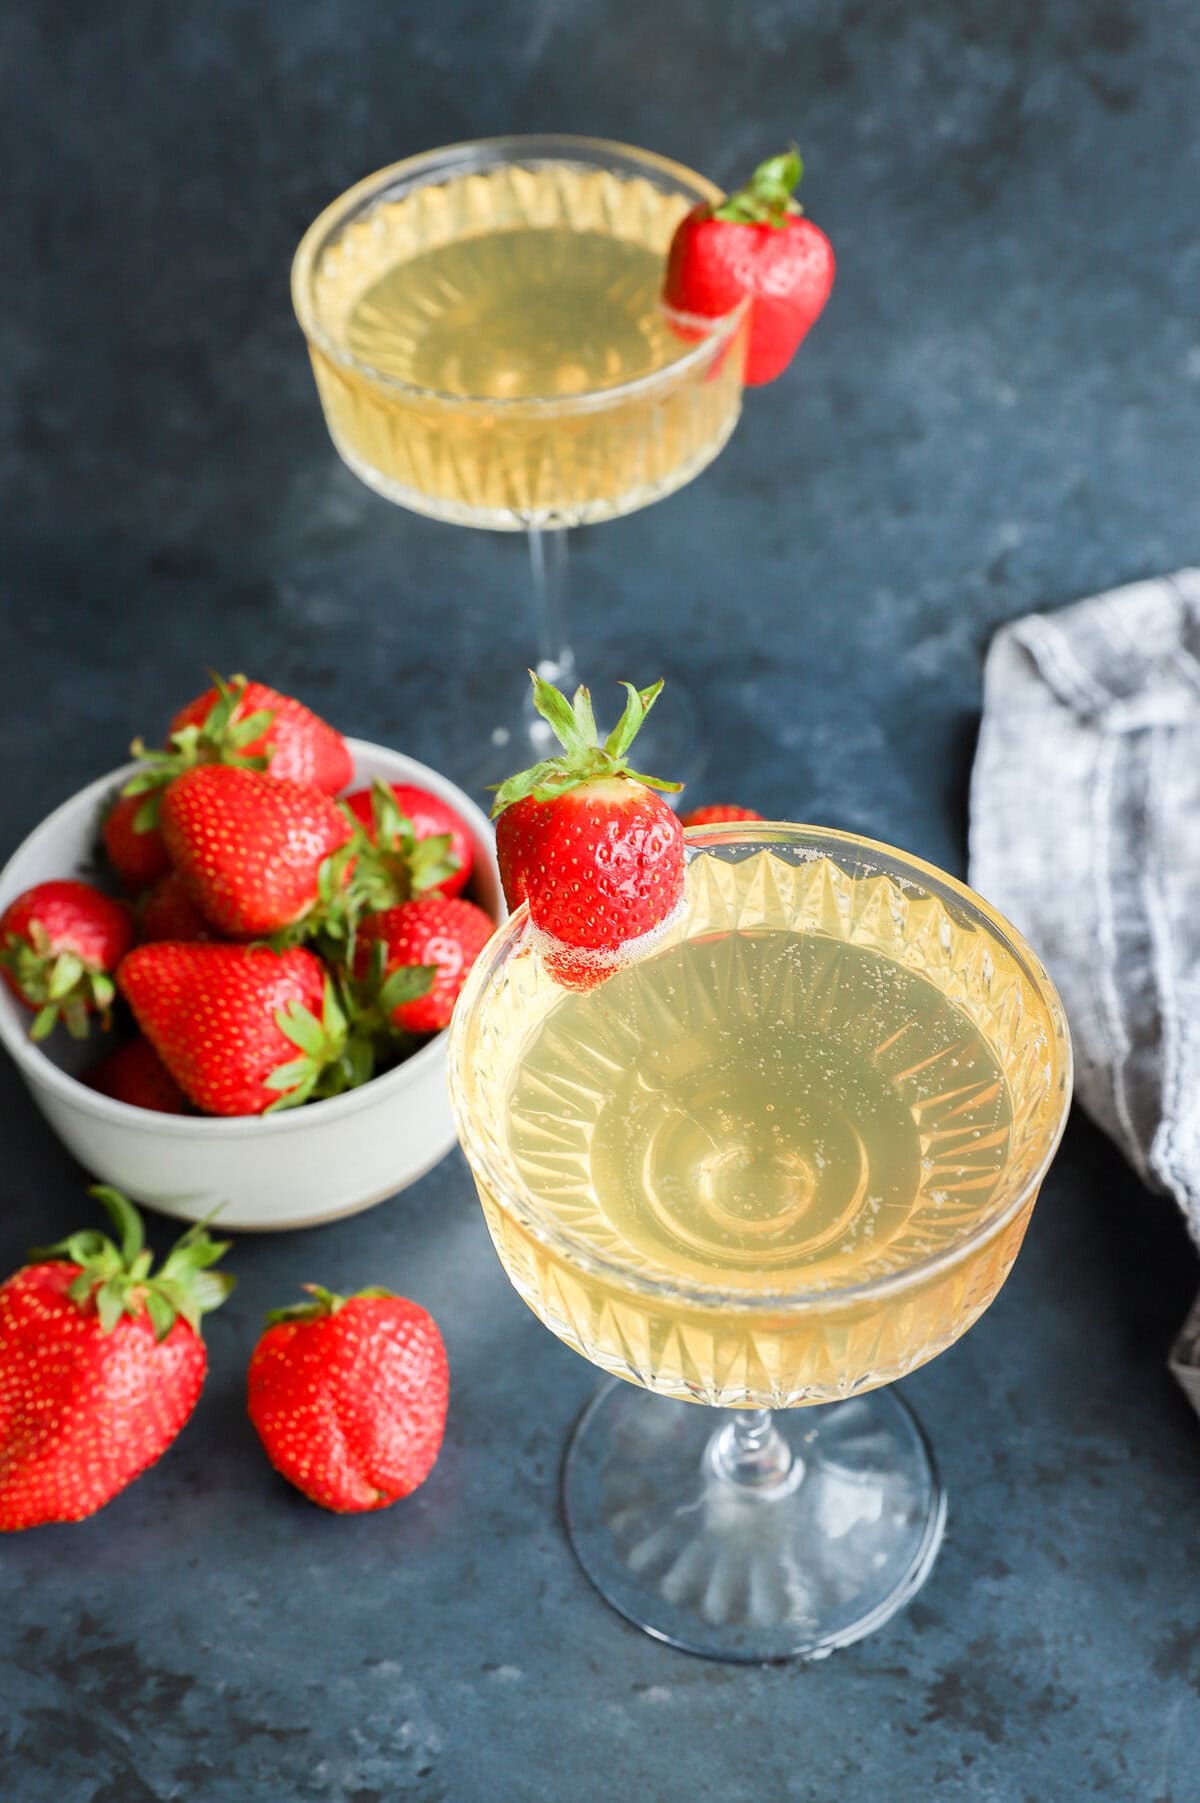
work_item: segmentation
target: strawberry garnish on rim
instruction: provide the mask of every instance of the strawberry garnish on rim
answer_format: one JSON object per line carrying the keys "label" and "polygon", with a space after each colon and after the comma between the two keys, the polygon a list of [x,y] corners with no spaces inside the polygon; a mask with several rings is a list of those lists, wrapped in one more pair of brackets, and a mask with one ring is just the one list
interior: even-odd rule
{"label": "strawberry garnish on rim", "polygon": [[677,228],[669,251],[663,298],[668,310],[677,316],[676,329],[685,339],[699,335],[687,318],[722,318],[748,296],[749,318],[744,380],[747,386],[766,384],[782,373],[825,306],[834,281],[835,259],[829,239],[804,213],[794,194],[804,167],[794,145],[785,153],[760,163],[747,183],[716,206],[705,204],[690,210]]}
{"label": "strawberry garnish on rim", "polygon": [[598,737],[589,691],[581,686],[570,703],[558,690],[531,671],[534,705],[563,745],[563,751],[500,784],[492,812],[497,821],[497,856],[510,908],[527,901],[532,923],[553,942],[550,969],[573,986],[589,986],[615,968],[631,943],[660,927],[682,900],[684,872],[682,829],[658,791],[677,791],[681,785],[634,771],[629,764],[630,747],[662,689],[661,681],[641,690],[626,682],[627,703],[619,723],[602,743]]}

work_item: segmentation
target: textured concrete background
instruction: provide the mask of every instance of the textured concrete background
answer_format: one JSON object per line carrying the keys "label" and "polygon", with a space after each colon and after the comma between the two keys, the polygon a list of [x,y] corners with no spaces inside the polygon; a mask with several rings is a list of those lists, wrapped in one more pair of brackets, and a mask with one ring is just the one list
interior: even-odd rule
{"label": "textured concrete background", "polygon": [[[320,205],[365,171],[423,146],[492,131],[569,128],[645,143],[729,180],[793,133],[809,161],[805,198],[838,247],[839,280],[830,309],[786,381],[757,394],[720,464],[675,499],[582,536],[576,561],[582,666],[621,650],[631,672],[682,676],[721,726],[707,792],[888,837],[961,872],[982,648],[999,620],[1200,557],[1199,15],[1192,0],[928,0],[923,4],[441,0],[441,5],[39,0],[0,21],[5,228],[0,266],[0,584],[8,654],[0,663],[0,852],[195,689],[207,662],[290,686],[347,729],[447,763],[460,688],[469,714],[528,651],[521,544],[407,517],[358,486],[330,451],[286,289],[293,243]],[[577,1573],[555,1517],[558,1453],[594,1374],[541,1329],[505,1287],[457,1154],[401,1199],[338,1227],[237,1244],[241,1288],[211,1326],[212,1374],[193,1424],[162,1464],[89,1525],[40,1531],[0,1547],[0,1792],[8,1803],[446,1799],[712,1799],[714,1803],[1116,1799],[1185,1803],[1200,1796],[1200,1430],[1163,1372],[1166,1349],[1199,1275],[1181,1228],[1083,1121],[1074,1122],[1007,1290],[968,1339],[904,1386],[933,1435],[951,1494],[950,1535],[921,1600],[874,1638],[815,1667],[744,1670],[705,1665],[649,1642],[607,1610]],[[243,1416],[243,1364],[262,1312],[307,1280],[392,1283],[432,1307],[448,1339],[454,1387],[447,1445],[433,1478],[411,1503],[360,1521],[324,1516],[272,1478]],[[80,1176],[32,1113],[7,1065],[1,1072],[0,1268],[87,1216]]]}

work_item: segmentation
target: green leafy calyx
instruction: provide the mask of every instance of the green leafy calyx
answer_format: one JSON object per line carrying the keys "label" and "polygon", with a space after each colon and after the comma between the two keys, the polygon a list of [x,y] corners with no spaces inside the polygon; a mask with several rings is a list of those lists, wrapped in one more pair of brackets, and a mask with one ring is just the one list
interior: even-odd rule
{"label": "green leafy calyx", "polygon": [[664,792],[677,792],[683,785],[634,771],[628,763],[628,751],[663,687],[661,680],[640,691],[628,682],[622,684],[628,696],[619,724],[600,742],[588,688],[578,687],[571,702],[556,688],[531,670],[534,708],[552,729],[564,749],[561,755],[545,760],[497,785],[492,817],[529,796],[540,802],[550,800],[588,782],[623,777]]}
{"label": "green leafy calyx", "polygon": [[401,808],[391,787],[383,778],[376,777],[371,790],[372,824],[369,833],[349,809],[345,810],[356,829],[356,860],[352,883],[361,910],[375,912],[425,893],[443,882],[460,868],[460,860],[452,851],[450,833],[418,839],[412,819]]}
{"label": "green leafy calyx", "polygon": [[99,1014],[103,1028],[108,1029],[116,989],[109,974],[88,964],[74,952],[66,949],[54,950],[44,924],[34,919],[27,928],[28,938],[11,931],[0,949],[0,964],[8,970],[24,998],[36,1011],[30,1034],[36,1040],[43,1040],[61,1019],[74,1039],[87,1038],[91,1015]]}
{"label": "green leafy calyx", "polygon": [[394,1293],[377,1286],[369,1287],[345,1297],[317,1284],[306,1284],[301,1286],[313,1300],[270,1311],[265,1318],[268,1325],[311,1322],[334,1315],[351,1299],[390,1299]]}
{"label": "green leafy calyx", "polygon": [[328,962],[352,965],[359,926],[363,918],[429,892],[460,868],[460,860],[452,853],[449,833],[418,840],[413,821],[401,810],[389,785],[377,777],[372,789],[372,823],[369,829],[346,807],[341,808],[353,829],[350,838],[322,861],[317,874],[317,897],[312,907],[296,921],[272,934],[266,942],[276,951],[310,942]]}
{"label": "green leafy calyx", "polygon": [[134,740],[130,750],[142,765],[121,789],[122,796],[146,795],[146,800],[133,819],[135,830],[145,832],[158,824],[161,791],[183,771],[201,763],[219,763],[264,771],[270,762],[270,754],[251,754],[246,750],[268,730],[276,716],[273,710],[260,709],[235,719],[249,682],[245,675],[236,675],[227,680],[209,671],[218,696],[202,723],[190,724],[169,735],[165,749],[149,748],[140,737]]}
{"label": "green leafy calyx", "polygon": [[355,976],[346,975],[341,989],[355,1034],[367,1038],[380,1056],[391,1059],[415,1049],[417,1040],[395,1024],[392,1017],[398,1008],[427,994],[436,980],[439,968],[434,964],[399,965],[388,970],[388,945],[381,937],[371,942],[365,969],[359,965]]}
{"label": "green leafy calyx", "polygon": [[145,1248],[143,1223],[139,1212],[121,1193],[107,1185],[94,1185],[87,1192],[104,1205],[118,1237],[116,1242],[95,1228],[76,1232],[57,1244],[30,1252],[31,1263],[62,1258],[81,1267],[66,1293],[83,1310],[95,1309],[102,1332],[110,1334],[124,1315],[136,1319],[143,1310],[149,1315],[157,1341],[163,1340],[180,1317],[198,1334],[202,1315],[220,1306],[232,1291],[236,1278],[212,1268],[229,1249],[230,1242],[210,1239],[205,1221],[192,1226],[172,1247],[156,1273],[153,1269],[153,1254]]}
{"label": "green leafy calyx", "polygon": [[713,218],[734,223],[764,224],[778,230],[804,211],[793,195],[804,171],[798,148],[793,144],[786,152],[760,163],[744,186],[729,195],[712,213]]}
{"label": "green leafy calyx", "polygon": [[264,1112],[270,1114],[308,1101],[334,1095],[367,1080],[373,1072],[373,1060],[351,1028],[337,985],[329,975],[325,979],[321,1019],[296,998],[274,1014],[275,1024],[297,1050],[297,1056],[280,1065],[264,1080],[266,1088],[281,1092]]}

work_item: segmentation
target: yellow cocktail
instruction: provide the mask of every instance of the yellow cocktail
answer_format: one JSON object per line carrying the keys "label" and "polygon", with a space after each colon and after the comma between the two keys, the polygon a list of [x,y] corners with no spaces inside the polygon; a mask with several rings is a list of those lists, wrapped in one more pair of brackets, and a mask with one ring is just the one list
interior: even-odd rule
{"label": "yellow cocktail", "polygon": [[[942,1511],[924,1440],[893,1397],[864,1397],[943,1350],[982,1314],[1010,1270],[1064,1118],[1071,1066],[1065,1024],[1045,972],[1011,929],[953,880],[886,848],[820,829],[750,825],[691,835],[684,910],[652,952],[585,995],[556,988],[519,912],[480,962],[455,1015],[451,1061],[460,1127],[496,1248],[518,1292],[555,1333],[608,1372],[669,1396],[738,1410],[711,1445],[699,1409],[668,1430],[669,1410],[623,1387],[597,1406],[627,1453],[645,1439],[645,1522],[638,1528],[610,1438],[606,1483],[612,1507],[596,1503],[598,1415],[576,1449],[567,1502],[584,1565],[617,1607],[683,1646],[750,1658],[826,1650],[865,1631],[909,1595],[935,1553]],[[867,1516],[838,1544],[840,1610],[788,1603],[788,1585],[759,1571],[755,1594],[707,1616],[678,1574],[697,1555],[689,1530],[721,1503],[760,1509],[773,1497],[773,1544],[788,1509],[830,1508],[848,1466]],[[824,1584],[815,1516],[790,1552]],[[759,1411],[861,1397],[788,1425]],[[654,1443],[681,1446],[675,1475],[654,1478]],[[705,1595],[725,1556],[715,1542],[699,1561]],[[746,1522],[737,1558],[756,1564]]]}
{"label": "yellow cocktail", "polygon": [[627,513],[677,488],[713,460],[740,414],[742,347],[725,330],[696,347],[673,332],[660,302],[666,248],[690,200],[676,182],[662,186],[657,171],[528,155],[521,162],[501,161],[413,183],[402,164],[352,191],[316,222],[297,258],[295,288],[329,429],[340,454],[359,476],[395,502],[456,523],[504,529],[587,523]]}
{"label": "yellow cocktail", "polygon": [[[566,528],[625,515],[681,488],[715,458],[735,427],[741,409],[745,308],[677,330],[660,302],[666,256],[675,227],[691,206],[721,198],[714,184],[668,159],[601,139],[539,136],[483,140],[432,151],[386,168],[349,189],[313,222],[295,254],[291,284],[331,438],[348,467],[379,493],[409,509],[460,525],[529,533],[539,671],[570,688],[574,663],[566,617]],[[484,734],[485,781],[545,753],[542,725],[515,702]],[[695,772],[699,749],[680,689],[674,685],[675,726],[650,728],[651,756],[684,776]]]}

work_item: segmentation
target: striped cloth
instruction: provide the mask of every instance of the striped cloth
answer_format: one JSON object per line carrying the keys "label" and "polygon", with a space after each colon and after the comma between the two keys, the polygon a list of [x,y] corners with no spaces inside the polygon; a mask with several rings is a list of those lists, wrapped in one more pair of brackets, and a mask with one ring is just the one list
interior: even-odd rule
{"label": "striped cloth", "polygon": [[1200,1245],[1200,570],[1184,570],[1171,577],[1128,585],[1049,615],[1034,614],[1001,629],[990,648],[985,673],[983,719],[971,793],[970,881],[1026,934],[1043,958],[1062,995],[1076,1047],[1078,1099],[1121,1148],[1145,1182],[1174,1195]]}

